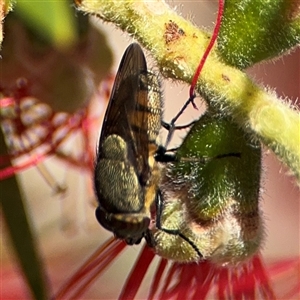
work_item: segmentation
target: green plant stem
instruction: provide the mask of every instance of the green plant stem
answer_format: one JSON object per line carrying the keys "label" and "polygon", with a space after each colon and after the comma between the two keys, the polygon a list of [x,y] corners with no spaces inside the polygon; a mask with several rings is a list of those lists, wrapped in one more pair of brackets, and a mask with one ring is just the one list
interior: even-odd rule
{"label": "green plant stem", "polygon": [[[287,164],[298,179],[300,179],[300,117],[298,112],[290,107],[288,101],[284,102],[276,96],[274,92],[265,89],[253,83],[244,72],[225,64],[220,57],[215,47],[206,62],[197,85],[197,90],[200,94],[209,104],[230,115],[237,124],[246,130],[252,132],[269,148],[273,150],[280,160]],[[95,1],[83,0],[80,5],[80,9],[86,12],[95,14],[107,22],[112,22],[121,29],[128,32],[150,51],[164,76],[190,83],[193,75],[209,41],[209,34],[193,25],[178,15],[163,1],[137,1],[99,0]],[[181,30],[174,33],[167,30],[171,20]],[[299,21],[295,19],[292,26],[299,26]]]}

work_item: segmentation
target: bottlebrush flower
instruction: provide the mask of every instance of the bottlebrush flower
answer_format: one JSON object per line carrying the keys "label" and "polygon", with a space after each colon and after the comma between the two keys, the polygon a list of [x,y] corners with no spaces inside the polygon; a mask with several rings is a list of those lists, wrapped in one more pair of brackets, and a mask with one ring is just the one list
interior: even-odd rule
{"label": "bottlebrush flower", "polygon": [[[94,151],[90,143],[91,129],[97,119],[88,115],[89,107],[84,107],[72,114],[64,112],[54,112],[50,106],[31,96],[25,79],[21,79],[17,82],[15,90],[9,93],[4,90],[0,93],[4,96],[0,101],[1,111],[1,125],[9,152],[9,156],[1,156],[1,164],[6,165],[10,159],[16,160],[15,165],[2,168],[0,171],[0,180],[9,177],[43,161],[51,155],[55,155],[71,165],[85,169],[91,170],[93,165]],[[68,153],[63,149],[63,145],[67,142],[68,138],[79,132],[82,134],[84,151],[80,154]]]}
{"label": "bottlebrush flower", "polygon": [[[149,299],[296,299],[300,292],[299,275],[300,259],[297,257],[272,263],[265,265],[261,256],[257,255],[247,261],[236,266],[218,266],[205,260],[195,263],[181,264],[156,257],[154,253],[148,246],[144,246],[123,286],[119,299],[134,299],[138,296]],[[85,299],[96,295],[95,290],[100,294],[104,283],[102,279],[107,268],[115,262],[127,245],[119,240],[110,239],[100,247],[85,263],[63,286],[56,294],[55,299]],[[88,290],[97,278],[97,285],[94,284],[92,294]],[[151,263],[155,264],[154,271],[149,271]],[[114,286],[119,286],[118,282],[109,282]],[[140,288],[143,292],[141,296],[138,292]],[[150,278],[147,272],[151,272]],[[279,286],[284,283],[285,287]]]}

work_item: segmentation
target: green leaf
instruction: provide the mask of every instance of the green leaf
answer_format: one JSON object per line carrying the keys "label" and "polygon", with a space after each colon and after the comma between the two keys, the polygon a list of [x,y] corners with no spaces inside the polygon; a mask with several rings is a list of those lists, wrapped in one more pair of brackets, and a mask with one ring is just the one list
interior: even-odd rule
{"label": "green leaf", "polygon": [[52,1],[30,0],[32,1],[19,0],[14,10],[24,21],[28,27],[50,44],[52,44],[57,48],[65,48],[75,43],[78,37],[77,28],[75,24],[75,11],[71,8],[71,4],[69,0]]}
{"label": "green leaf", "polygon": [[263,0],[225,0],[224,15],[221,28],[218,39],[218,47],[224,60],[229,64],[239,68],[244,69],[256,63],[282,54],[292,47],[300,43],[300,29],[294,16],[295,7],[293,1],[279,0],[273,0],[269,1]]}
{"label": "green leaf", "polygon": [[[0,200],[2,211],[13,246],[21,267],[21,268],[33,295],[36,300],[48,299],[44,279],[45,277],[43,271],[42,266],[31,229],[26,214],[18,184],[15,176],[0,181]],[[0,154],[3,155],[7,154],[7,151],[2,130],[0,130]]]}

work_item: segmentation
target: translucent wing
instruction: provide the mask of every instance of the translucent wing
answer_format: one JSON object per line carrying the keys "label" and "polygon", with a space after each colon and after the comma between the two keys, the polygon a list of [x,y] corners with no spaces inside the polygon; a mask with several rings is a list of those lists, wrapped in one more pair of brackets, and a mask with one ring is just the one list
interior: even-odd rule
{"label": "translucent wing", "polygon": [[98,148],[98,160],[102,158],[102,146],[105,139],[112,134],[118,135],[126,142],[128,154],[128,159],[135,169],[141,185],[145,185],[149,176],[148,153],[148,124],[147,120],[148,90],[147,67],[145,58],[142,50],[138,44],[131,44],[125,52],[122,59],[117,73],[106,113],[104,120]]}

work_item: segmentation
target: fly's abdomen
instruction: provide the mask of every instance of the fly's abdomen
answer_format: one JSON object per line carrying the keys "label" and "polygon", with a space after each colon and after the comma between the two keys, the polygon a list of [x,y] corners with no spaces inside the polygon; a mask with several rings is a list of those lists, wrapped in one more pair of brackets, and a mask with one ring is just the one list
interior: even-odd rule
{"label": "fly's abdomen", "polygon": [[[162,100],[161,87],[159,79],[157,75],[149,72],[145,74],[140,74],[138,78],[140,87],[139,93],[137,97],[135,106],[132,110],[127,112],[128,115],[129,127],[133,132],[139,136],[139,142],[144,142],[155,145],[155,150],[153,153],[149,153],[149,155],[154,155],[154,153],[157,149],[159,143],[158,139],[161,126],[162,116]],[[147,97],[147,101],[145,101],[145,97]]]}

